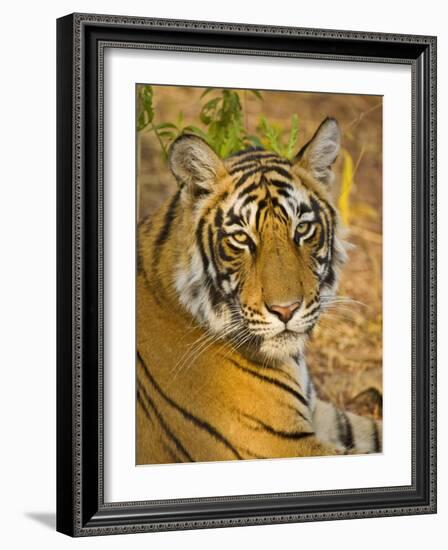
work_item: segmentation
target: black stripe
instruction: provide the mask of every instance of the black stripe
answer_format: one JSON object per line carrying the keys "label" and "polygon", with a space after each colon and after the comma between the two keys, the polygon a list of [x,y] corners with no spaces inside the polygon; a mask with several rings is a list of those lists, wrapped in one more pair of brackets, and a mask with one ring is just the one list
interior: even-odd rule
{"label": "black stripe", "polygon": [[[289,220],[289,216],[286,210],[283,205],[279,202],[278,198],[274,197],[271,198],[271,203],[273,207],[279,209],[283,215],[283,219],[286,224]],[[282,216],[278,216],[281,218],[282,220]]]}
{"label": "black stripe", "polygon": [[237,448],[243,453],[247,455],[252,458],[259,459],[265,459],[270,458],[265,456],[259,455],[245,448],[239,447]]}
{"label": "black stripe", "polygon": [[258,207],[256,213],[256,217],[255,224],[257,231],[260,231],[260,222],[261,216],[263,212],[267,205],[267,201],[268,200],[264,199],[258,203]]}
{"label": "black stripe", "polygon": [[237,174],[235,173],[239,172],[256,168],[261,168],[260,164],[257,163],[252,161],[246,162],[245,158],[244,160],[234,166],[230,169],[227,172],[231,175]]}
{"label": "black stripe", "polygon": [[255,146],[253,147],[249,147],[247,148],[232,154],[228,156],[226,160],[230,160],[234,158],[238,158],[238,157],[258,151],[264,151],[263,147]]}
{"label": "black stripe", "polygon": [[[162,444],[165,450],[171,457],[173,461],[178,463],[181,462],[186,462],[173,452],[173,450],[163,441],[161,441]],[[142,408],[146,416],[151,423],[154,423],[153,419],[152,419],[150,414],[139,391],[137,393],[137,400],[140,405]]]}
{"label": "black stripe", "polygon": [[152,423],[154,423],[154,422],[149,411],[144,402],[139,391],[137,391],[137,401],[140,405],[148,420]]}
{"label": "black stripe", "polygon": [[234,252],[237,254],[241,253],[242,251],[242,249],[236,246],[231,242],[227,242],[228,249],[229,248]]}
{"label": "black stripe", "polygon": [[[259,363],[258,364],[260,369],[274,372],[281,376],[283,376],[291,382],[299,386],[299,382],[292,375],[286,371],[285,371],[280,368],[271,366],[263,365]],[[266,324],[270,324],[268,323],[266,322]]]}
{"label": "black stripe", "polygon": [[178,455],[163,441],[162,440],[162,444],[166,452],[170,455],[173,462],[175,463],[179,463],[186,462]]}
{"label": "black stripe", "polygon": [[348,416],[344,414],[344,415],[346,419],[346,436],[344,442],[344,443],[347,449],[352,449],[354,446],[354,440],[352,427],[351,422]]}
{"label": "black stripe", "polygon": [[[232,257],[227,255],[227,254],[224,249],[223,244],[224,243],[220,242],[218,244],[218,251],[220,256],[222,260],[229,262],[233,261],[235,259]],[[227,244],[230,245],[230,243]]]}
{"label": "black stripe", "polygon": [[[289,180],[291,180],[291,172],[282,168],[279,166],[269,166],[269,170],[266,170],[266,172],[275,172],[275,173],[284,177]],[[271,179],[269,178],[268,178],[269,180]]]}
{"label": "black stripe", "polygon": [[[257,200],[258,199],[258,195],[256,194],[249,194],[244,200],[240,208],[240,211],[249,204]],[[244,194],[243,192],[242,194]]]}
{"label": "black stripe", "polygon": [[[278,195],[282,196],[287,199],[293,199],[293,195],[286,189],[281,188],[277,188],[276,191]],[[294,203],[290,203],[289,202],[290,206],[295,206]]]}
{"label": "black stripe", "polygon": [[[270,325],[270,322],[261,320],[254,319],[250,319],[249,323],[251,324],[249,325]],[[267,367],[263,367],[264,369],[269,368]]]}
{"label": "black stripe", "polygon": [[270,425],[257,418],[247,414],[241,412],[241,415],[249,419],[259,425],[262,429],[271,434],[284,439],[294,440],[298,440],[314,435],[314,432],[294,431],[290,432],[276,429]]}
{"label": "black stripe", "polygon": [[238,459],[242,459],[242,457],[231,443],[214,427],[207,422],[195,416],[179,405],[164,393],[151,374],[146,364],[138,351],[137,352],[138,357],[142,364],[143,369],[146,376],[158,392],[165,400],[168,403],[180,413],[185,418],[214,437],[228,448]]}
{"label": "black stripe", "polygon": [[235,184],[235,188],[239,188],[240,187],[252,176],[260,172],[260,169],[258,168],[252,170],[247,172],[241,176]]}
{"label": "black stripe", "polygon": [[180,196],[180,190],[178,190],[171,200],[165,213],[165,216],[163,224],[156,238],[155,243],[156,244],[153,258],[152,271],[156,280],[158,277],[158,272],[157,268],[159,263],[164,245],[168,239],[173,222],[175,217]]}
{"label": "black stripe", "polygon": [[196,239],[200,253],[205,273],[207,270],[209,264],[209,260],[205,252],[205,250],[203,244],[203,228],[205,224],[205,222],[204,218],[201,218],[198,223],[198,225],[196,231]]}
{"label": "black stripe", "polygon": [[325,276],[323,280],[323,284],[327,285],[327,286],[331,287],[334,285],[336,278],[335,272],[333,268],[333,267],[330,266],[328,270],[328,272]]}
{"label": "black stripe", "polygon": [[308,305],[308,307],[312,306],[312,305],[320,303],[319,302],[319,293],[317,290],[311,300],[309,300]]}
{"label": "black stripe", "polygon": [[180,190],[178,190],[172,199],[165,214],[165,217],[163,225],[156,239],[155,243],[158,245],[163,245],[169,237],[170,230],[176,213],[177,205],[179,201],[180,197]]}
{"label": "black stripe", "polygon": [[219,206],[216,211],[215,216],[214,222],[216,227],[219,229],[222,227],[223,221],[223,212],[221,208]]}
{"label": "black stripe", "polygon": [[255,244],[253,240],[249,237],[248,238],[248,243],[249,249],[252,255],[255,255],[257,249]]}
{"label": "black stripe", "polygon": [[220,290],[216,286],[214,280],[207,274],[205,284],[208,288],[208,292],[211,303],[213,309],[217,309],[223,303],[223,298]]}
{"label": "black stripe", "polygon": [[210,253],[211,261],[212,264],[216,272],[218,272],[216,260],[216,259],[213,236],[213,229],[211,225],[209,225],[208,228],[208,245]]}
{"label": "black stripe", "polygon": [[[265,155],[260,157],[248,157],[243,159],[238,163],[232,166],[229,170],[229,174],[233,175],[239,172],[247,170],[251,170],[256,168],[263,172],[268,171],[275,170],[278,166],[278,165],[282,166],[291,167],[289,161],[278,158],[274,156],[269,155]],[[257,161],[262,161],[266,159],[270,163],[266,164],[261,164]]]}
{"label": "black stripe", "polygon": [[306,319],[312,315],[317,311],[320,309],[320,304],[317,305],[306,313],[307,314],[303,314],[301,318],[302,320]]}
{"label": "black stripe", "polygon": [[304,406],[308,407],[308,402],[303,396],[303,395],[286,384],[282,382],[268,376],[259,373],[245,367],[236,362],[231,357],[226,358],[239,369],[250,374],[256,378],[265,382],[273,385],[289,393],[298,399]]}
{"label": "black stripe", "polygon": [[243,228],[243,225],[241,217],[235,213],[235,210],[233,205],[228,212],[226,216],[226,221],[227,225],[230,225],[234,224],[239,225]]}
{"label": "black stripe", "polygon": [[[226,242],[226,246],[236,253],[234,254],[239,254],[244,251],[245,248],[248,247],[251,253],[255,253],[256,249],[256,246],[254,242],[250,236],[246,234],[247,240],[247,244],[241,245],[245,247],[244,248],[237,246],[229,240]],[[232,235],[223,234],[225,235],[221,235],[221,238],[227,237]],[[235,258],[228,258],[229,260],[233,260]],[[211,238],[210,234],[208,238]]]}
{"label": "black stripe", "polygon": [[209,293],[212,303],[213,307],[216,308],[222,301],[220,293],[222,289],[221,289],[220,285],[222,285],[223,278],[219,271],[217,262],[216,258],[215,247],[213,236],[213,229],[210,224],[208,227],[208,246],[210,251],[211,263],[215,269],[217,281],[216,282],[207,275],[210,279]]}
{"label": "black stripe", "polygon": [[299,216],[303,215],[303,214],[312,212],[312,208],[305,203],[303,202],[301,202],[299,206]]}
{"label": "black stripe", "polygon": [[217,197],[216,203],[219,204],[220,204],[228,197],[229,193],[228,191],[223,191],[222,194]]}
{"label": "black stripe", "polygon": [[326,205],[324,202],[324,208],[322,208],[322,214],[325,218],[328,230],[326,235],[328,240],[327,249],[327,255],[329,263],[332,259],[333,246],[334,236],[334,220],[332,219],[331,210],[329,215],[326,209]]}
{"label": "black stripe", "polygon": [[157,418],[162,428],[169,438],[174,444],[177,450],[181,453],[191,462],[195,461],[182,444],[179,440],[173,433],[165,421],[147,392],[144,387],[140,386],[138,389],[137,397],[142,399],[140,392],[142,392],[145,399],[153,411]]}
{"label": "black stripe", "polygon": [[311,424],[312,422],[309,417],[308,417],[305,415],[300,411],[298,409],[291,405],[286,403],[282,403],[282,406],[284,406],[288,409],[292,411],[293,411],[294,414],[296,414],[302,418],[302,419]]}
{"label": "black stripe", "polygon": [[313,212],[314,212],[316,219],[320,219],[320,215],[321,209],[318,198],[316,198],[316,195],[312,194],[310,202],[311,202],[311,207]]}
{"label": "black stripe", "polygon": [[373,438],[374,450],[373,452],[377,453],[381,451],[381,448],[379,439],[378,426],[376,421],[372,420],[373,430],[372,436]]}
{"label": "black stripe", "polygon": [[247,187],[240,191],[235,200],[236,201],[255,190],[256,190],[260,188],[260,184],[261,182],[257,180],[249,185]]}
{"label": "black stripe", "polygon": [[253,154],[249,154],[240,160],[236,163],[232,165],[232,169],[239,165],[244,163],[253,162],[261,160],[267,160],[288,166],[291,166],[291,163],[286,159],[284,159],[275,153],[270,152],[266,151],[261,151],[259,152],[254,152]]}
{"label": "black stripe", "polygon": [[[319,210],[324,212],[329,230],[329,247],[331,253],[333,249],[334,229],[336,222],[336,213],[332,205],[325,200],[321,197],[319,197],[316,193],[312,193],[323,203],[324,207]],[[329,222],[327,216],[329,216],[330,220]]]}
{"label": "black stripe", "polygon": [[292,186],[289,182],[281,181],[283,180],[272,179],[268,178],[270,179],[267,179],[268,185],[271,185],[279,189],[283,189],[293,191],[294,189],[293,184]]}
{"label": "black stripe", "polygon": [[[323,263],[331,264],[333,258],[332,257],[334,238],[334,212],[328,203],[313,193],[311,200],[311,205],[316,217],[320,221],[322,228],[318,246],[322,248],[325,243],[325,236],[328,240],[326,257]],[[330,286],[334,283],[336,274],[327,272],[322,283]],[[323,219],[325,220],[325,224],[327,228],[326,233],[324,229]],[[324,279],[328,276],[328,282]],[[322,204],[318,204],[320,200]]]}
{"label": "black stripe", "polygon": [[323,248],[325,243],[326,233],[324,228],[322,224],[320,224],[320,231],[319,240],[317,244],[317,247],[319,251]]}
{"label": "black stripe", "polygon": [[339,434],[339,438],[341,442],[347,450],[353,449],[354,445],[353,433],[351,423],[349,418],[345,412],[335,409],[336,415],[337,425]]}
{"label": "black stripe", "polygon": [[277,165],[284,166],[288,168],[291,168],[291,164],[289,160],[277,156],[273,156],[268,158],[269,162],[270,163],[264,164],[264,168],[265,166],[266,170],[271,170],[272,166],[277,167]]}

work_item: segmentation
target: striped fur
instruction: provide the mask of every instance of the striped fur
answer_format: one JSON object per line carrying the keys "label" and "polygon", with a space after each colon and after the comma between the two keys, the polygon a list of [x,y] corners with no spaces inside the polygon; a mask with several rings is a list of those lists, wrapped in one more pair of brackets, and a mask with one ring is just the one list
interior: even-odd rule
{"label": "striped fur", "polygon": [[[195,136],[181,136],[170,149],[170,167],[181,187],[152,219],[140,224],[138,240],[139,248],[137,306],[137,464],[306,456],[377,452],[381,451],[381,424],[334,408],[317,397],[304,360],[304,348],[310,331],[335,294],[340,269],[345,259],[345,248],[336,211],[331,200],[331,167],[339,148],[339,130],[336,121],[327,118],[293,163],[265,150],[245,150],[222,162],[202,140]],[[289,319],[277,313],[293,303],[295,307]]]}

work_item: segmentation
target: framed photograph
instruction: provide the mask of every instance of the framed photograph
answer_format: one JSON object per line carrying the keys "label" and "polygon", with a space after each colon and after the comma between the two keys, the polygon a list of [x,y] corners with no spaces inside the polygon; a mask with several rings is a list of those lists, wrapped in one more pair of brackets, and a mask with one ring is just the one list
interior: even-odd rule
{"label": "framed photograph", "polygon": [[436,512],[436,231],[436,38],[430,37],[81,14],[73,14],[57,20],[58,74],[58,359],[57,530],[77,536],[432,513]]}

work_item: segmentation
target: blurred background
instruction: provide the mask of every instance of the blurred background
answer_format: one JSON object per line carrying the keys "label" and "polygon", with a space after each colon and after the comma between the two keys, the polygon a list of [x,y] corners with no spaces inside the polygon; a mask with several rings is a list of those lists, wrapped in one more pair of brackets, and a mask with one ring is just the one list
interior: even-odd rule
{"label": "blurred background", "polygon": [[347,263],[343,269],[338,294],[353,300],[324,315],[313,333],[308,346],[307,360],[320,397],[348,410],[377,418],[382,416],[381,396],[382,392],[382,98],[378,96],[341,94],[210,89],[187,87],[137,85],[137,202],[139,219],[150,215],[176,190],[176,183],[167,166],[166,153],[171,141],[182,131],[192,131],[206,138],[218,153],[223,157],[245,146],[260,144],[285,156],[292,157],[311,136],[325,117],[334,116],[342,128],[342,150],[334,166],[336,177],[334,197],[347,231],[347,239],[352,245]]}

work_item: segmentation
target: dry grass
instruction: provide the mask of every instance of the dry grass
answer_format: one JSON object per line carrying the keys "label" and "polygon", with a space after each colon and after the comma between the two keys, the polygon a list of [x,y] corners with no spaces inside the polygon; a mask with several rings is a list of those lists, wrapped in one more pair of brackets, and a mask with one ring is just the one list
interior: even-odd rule
{"label": "dry grass", "polygon": [[[322,397],[352,411],[381,417],[381,401],[378,397],[382,390],[382,121],[381,98],[377,96],[307,93],[263,92],[264,101],[260,101],[248,93],[243,93],[246,129],[254,134],[260,115],[264,115],[271,121],[287,129],[292,114],[297,113],[299,120],[299,146],[307,141],[325,116],[336,116],[342,128],[344,152],[334,166],[338,182],[343,180],[344,158],[350,158],[354,175],[345,204],[347,223],[347,239],[353,246],[349,253],[349,259],[342,272],[339,294],[354,299],[354,304],[340,306],[324,317],[314,332],[308,347],[307,359],[319,393]],[[149,132],[139,134],[138,153],[138,188],[140,217],[152,212],[175,190],[175,183],[160,154],[160,148],[153,134]],[[202,89],[155,86],[155,99],[156,123],[175,120],[180,109],[184,112],[185,124],[197,124],[201,103],[199,99]],[[336,200],[341,196],[340,182],[335,190]]]}

